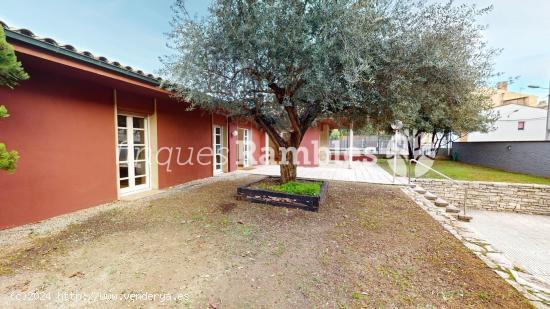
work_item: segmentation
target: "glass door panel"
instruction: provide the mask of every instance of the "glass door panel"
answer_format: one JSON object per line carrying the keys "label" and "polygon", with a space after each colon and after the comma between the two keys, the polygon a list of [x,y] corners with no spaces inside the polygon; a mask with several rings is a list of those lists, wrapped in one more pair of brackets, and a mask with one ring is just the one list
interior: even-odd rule
{"label": "glass door panel", "polygon": [[223,132],[222,127],[218,126],[214,126],[213,139],[214,143],[213,147],[214,167],[214,173],[218,173],[218,174],[223,172],[222,151],[222,140]]}
{"label": "glass door panel", "polygon": [[147,122],[145,118],[141,117],[125,115],[117,115],[117,123],[118,153],[117,155],[120,193],[124,194],[140,190],[149,188],[149,164],[147,140]]}
{"label": "glass door panel", "polygon": [[243,164],[246,168],[247,167],[250,165],[250,133],[248,129],[244,129],[243,132]]}

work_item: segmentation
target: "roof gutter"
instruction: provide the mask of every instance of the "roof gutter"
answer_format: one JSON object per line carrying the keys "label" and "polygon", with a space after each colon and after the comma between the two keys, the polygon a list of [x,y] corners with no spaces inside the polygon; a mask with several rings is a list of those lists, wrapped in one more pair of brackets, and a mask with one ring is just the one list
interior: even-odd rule
{"label": "roof gutter", "polygon": [[158,86],[161,84],[157,79],[147,77],[134,72],[129,71],[108,63],[89,57],[80,54],[63,48],[58,47],[48,43],[44,42],[5,28],[4,30],[7,37],[39,48],[47,50],[51,52],[65,56],[108,70],[145,82]]}

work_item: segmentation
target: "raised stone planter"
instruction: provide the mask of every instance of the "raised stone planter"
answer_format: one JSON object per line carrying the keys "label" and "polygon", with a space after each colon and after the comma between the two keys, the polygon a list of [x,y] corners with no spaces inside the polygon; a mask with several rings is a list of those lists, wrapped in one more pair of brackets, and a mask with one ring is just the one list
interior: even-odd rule
{"label": "raised stone planter", "polygon": [[[271,191],[254,187],[258,183],[265,181],[266,178],[237,188],[237,198],[241,200],[245,200],[256,203],[269,204],[275,206],[301,209],[311,211],[318,211],[321,204],[322,205],[326,198],[328,187],[328,181],[323,181],[300,178],[296,180],[323,182],[322,183],[319,196],[313,196],[290,194],[288,193]],[[278,177],[267,177],[274,179]]]}

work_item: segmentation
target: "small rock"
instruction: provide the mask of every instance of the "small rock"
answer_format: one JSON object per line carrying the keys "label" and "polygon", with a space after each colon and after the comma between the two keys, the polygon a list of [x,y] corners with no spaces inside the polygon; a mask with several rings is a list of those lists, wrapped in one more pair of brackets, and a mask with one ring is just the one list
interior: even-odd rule
{"label": "small rock", "polygon": [[444,200],[440,198],[437,198],[434,203],[437,207],[446,207],[448,204],[449,203]]}
{"label": "small rock", "polygon": [[425,193],[424,197],[429,200],[432,201],[437,199],[437,196],[429,192]]}
{"label": "small rock", "polygon": [[414,188],[414,191],[417,193],[421,194],[425,194],[427,191],[421,187],[420,186],[416,186],[418,187]]}
{"label": "small rock", "polygon": [[459,213],[460,211],[460,209],[454,206],[450,205],[446,207],[446,212],[449,213]]}

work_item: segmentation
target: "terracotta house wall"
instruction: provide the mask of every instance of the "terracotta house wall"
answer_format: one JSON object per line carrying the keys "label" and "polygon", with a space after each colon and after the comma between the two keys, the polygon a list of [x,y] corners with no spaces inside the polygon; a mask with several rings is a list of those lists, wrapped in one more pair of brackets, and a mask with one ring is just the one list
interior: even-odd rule
{"label": "terracotta house wall", "polygon": [[319,166],[319,145],[321,137],[321,130],[317,127],[312,127],[307,130],[301,143],[300,148],[307,150],[307,154],[301,151],[298,154],[298,165],[303,166]]}
{"label": "terracotta house wall", "polygon": [[260,165],[265,163],[264,162],[260,160],[262,159],[263,152],[262,148],[265,147],[265,133],[264,131],[259,129],[254,125],[249,125],[250,130],[251,134],[251,140],[254,144],[254,148],[253,151],[252,156],[256,165]]}
{"label": "terracotta house wall", "polygon": [[154,113],[154,98],[151,96],[147,96],[129,92],[121,90],[117,90],[116,96],[117,100],[117,107],[118,111],[127,112],[144,115],[150,115]]}
{"label": "terracotta house wall", "polygon": [[237,170],[237,142],[238,138],[237,136],[233,136],[232,132],[233,132],[238,129],[238,125],[235,121],[230,121],[229,124],[228,134],[229,154],[228,158],[229,162],[228,161],[229,172]]}
{"label": "terracotta house wall", "polygon": [[0,120],[0,140],[6,143],[9,149],[17,149],[21,157],[15,174],[0,173],[0,228],[25,224],[65,213],[111,201],[117,199],[113,92],[109,88],[46,72],[26,67],[32,79],[23,82],[14,90],[0,87],[0,101],[8,107],[11,117]]}
{"label": "terracotta house wall", "polygon": [[[208,177],[213,175],[211,150],[212,144],[212,119],[211,114],[200,110],[186,111],[187,106],[183,103],[168,99],[157,100],[157,109],[158,157],[159,165],[158,169],[159,177],[159,187],[163,188],[202,178]],[[199,150],[207,146],[209,151],[202,151],[203,155],[200,160],[209,164],[205,165],[199,164],[197,156]],[[194,149],[192,154],[190,148]],[[169,160],[171,150],[171,160]],[[178,156],[180,164],[178,165]]]}

